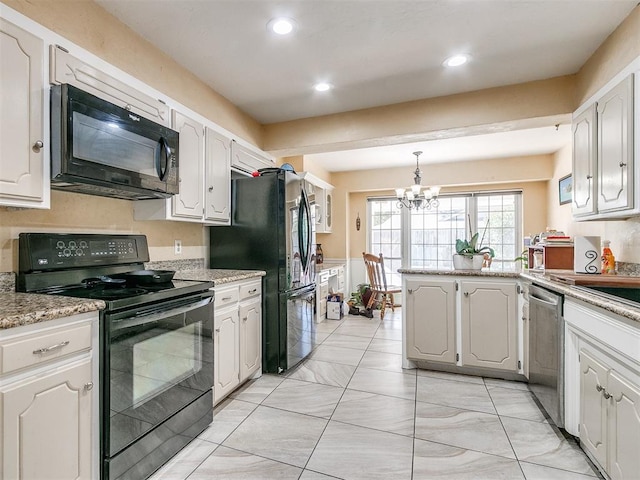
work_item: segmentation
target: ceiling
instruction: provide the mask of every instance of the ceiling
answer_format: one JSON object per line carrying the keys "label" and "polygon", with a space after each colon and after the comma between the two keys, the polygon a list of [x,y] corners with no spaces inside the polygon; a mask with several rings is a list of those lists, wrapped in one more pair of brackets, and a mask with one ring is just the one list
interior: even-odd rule
{"label": "ceiling", "polygon": [[[464,92],[575,73],[606,38],[636,6],[637,0],[201,0],[96,0],[100,5],[259,122],[266,124]],[[468,138],[428,142],[440,159],[466,160],[479,155],[478,148],[484,149],[486,159],[493,144],[503,156],[551,152],[550,148],[557,148],[557,136],[534,130],[528,138],[523,131],[499,134],[491,139]],[[364,168],[357,160],[367,154],[366,166],[384,165],[384,158],[392,155],[413,160],[412,151],[430,149],[424,144],[413,146],[404,144],[396,151],[389,147],[323,154],[329,171]],[[279,36],[267,30],[268,20],[281,16],[293,18],[297,27],[291,36]],[[460,67],[447,69],[442,64],[446,57],[459,53],[471,54],[471,62]],[[327,92],[315,92],[312,87],[318,81],[330,82],[335,87]],[[566,131],[565,144],[570,140]]]}

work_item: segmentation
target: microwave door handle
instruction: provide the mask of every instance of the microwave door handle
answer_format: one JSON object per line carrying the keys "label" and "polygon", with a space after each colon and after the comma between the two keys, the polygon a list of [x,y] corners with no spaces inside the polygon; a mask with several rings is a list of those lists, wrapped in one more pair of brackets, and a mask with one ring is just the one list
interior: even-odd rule
{"label": "microwave door handle", "polygon": [[[165,181],[171,169],[171,158],[172,152],[166,140],[162,136],[158,142],[160,148],[156,152],[155,160],[158,177],[161,181]],[[162,164],[161,159],[163,149],[165,153],[166,165],[164,171],[162,169]]]}

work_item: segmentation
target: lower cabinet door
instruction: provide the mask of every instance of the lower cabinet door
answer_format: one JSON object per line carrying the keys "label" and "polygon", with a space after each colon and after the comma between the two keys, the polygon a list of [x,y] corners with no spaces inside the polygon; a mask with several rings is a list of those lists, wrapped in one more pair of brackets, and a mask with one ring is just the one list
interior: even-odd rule
{"label": "lower cabinet door", "polygon": [[611,371],[608,378],[607,392],[611,395],[609,409],[608,421],[609,443],[609,463],[608,472],[611,480],[619,480],[635,478],[640,475],[640,387],[631,383],[615,371]]}
{"label": "lower cabinet door", "polygon": [[462,365],[484,367],[497,370],[517,371],[517,323],[516,319],[517,307],[517,296],[515,283],[461,281],[462,299],[462,309],[461,313],[462,327]]}
{"label": "lower cabinet door", "polygon": [[222,398],[232,391],[240,383],[239,350],[239,313],[237,307],[221,311],[215,313],[214,322],[214,400],[216,401]]}
{"label": "lower cabinet door", "polygon": [[600,363],[583,350],[580,350],[580,440],[583,447],[606,469],[607,451],[606,401],[603,394],[607,386],[607,369]]}
{"label": "lower cabinet door", "polygon": [[259,298],[258,301],[240,307],[240,379],[242,381],[248,378],[254,373],[261,368],[262,348],[262,324],[261,301]]}
{"label": "lower cabinet door", "polygon": [[407,293],[406,297],[407,309],[406,317],[407,329],[406,333],[407,357],[411,359],[433,361],[447,363],[456,363],[455,300],[456,293],[455,281],[451,280],[411,280],[406,283]]}
{"label": "lower cabinet door", "polygon": [[92,359],[86,359],[16,383],[0,388],[0,405],[2,409],[2,449],[0,478],[30,480],[55,479],[91,479],[92,439],[92,416],[98,412],[92,412],[92,396],[90,390],[92,379]]}

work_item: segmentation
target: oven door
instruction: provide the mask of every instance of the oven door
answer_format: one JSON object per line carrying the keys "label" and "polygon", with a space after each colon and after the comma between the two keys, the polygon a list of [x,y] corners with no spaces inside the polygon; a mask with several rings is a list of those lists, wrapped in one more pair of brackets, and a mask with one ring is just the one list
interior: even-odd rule
{"label": "oven door", "polygon": [[213,383],[213,340],[212,336],[213,314],[212,291],[122,313],[106,314],[103,324],[103,356],[101,364],[103,393],[103,442],[105,458],[113,457],[166,420],[211,390]]}

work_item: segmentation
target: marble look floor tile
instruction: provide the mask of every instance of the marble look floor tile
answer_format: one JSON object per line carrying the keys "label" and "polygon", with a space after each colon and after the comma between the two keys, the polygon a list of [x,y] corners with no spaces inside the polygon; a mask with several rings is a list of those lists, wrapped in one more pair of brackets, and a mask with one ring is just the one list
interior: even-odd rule
{"label": "marble look floor tile", "polygon": [[332,334],[342,323],[342,321],[330,320],[324,320],[324,321],[316,325],[316,332],[327,333]]}
{"label": "marble look floor tile", "polygon": [[368,351],[374,351],[386,353],[402,354],[402,341],[374,338],[368,347]]}
{"label": "marble look floor tile", "polygon": [[452,373],[421,369],[418,369],[417,374],[419,376],[430,377],[462,382],[473,383],[481,385],[485,384],[483,377],[467,375]]}
{"label": "marble look floor tile", "polygon": [[594,480],[594,476],[580,474],[567,471],[524,462],[520,462],[521,467],[527,480]]}
{"label": "marble look floor tile", "polygon": [[205,460],[189,478],[189,480],[210,480],[214,478],[229,480],[271,480],[275,478],[285,480],[297,480],[302,472],[301,468],[271,460],[230,448],[220,447]]}
{"label": "marble look floor tile", "polygon": [[195,439],[179,452],[167,463],[148,479],[150,480],[185,480],[213,451],[220,447],[216,444],[196,439]]}
{"label": "marble look floor tile", "polygon": [[230,397],[248,402],[259,404],[283,381],[284,377],[270,374],[264,374],[256,380],[250,380],[230,395]]}
{"label": "marble look floor tile", "polygon": [[488,387],[488,391],[494,403],[496,410],[500,416],[508,416],[528,420],[542,422],[546,421],[545,416],[536,403],[533,394],[527,391],[498,387]]}
{"label": "marble look floor tile", "polygon": [[310,359],[355,366],[358,365],[364,353],[364,350],[332,346],[323,344],[316,348],[311,355]]}
{"label": "marble look floor tile", "polygon": [[304,467],[327,423],[327,420],[271,408],[260,405],[225,441],[222,445],[263,457],[297,466]]}
{"label": "marble look floor tile", "polygon": [[525,480],[517,461],[506,458],[434,443],[416,439],[414,446],[414,457],[413,480]]}
{"label": "marble look floor tile", "polygon": [[378,328],[378,324],[364,325],[355,325],[353,324],[349,325],[345,324],[336,329],[335,332],[341,335],[347,335],[365,337],[370,339],[374,336]]}
{"label": "marble look floor tile", "polygon": [[239,426],[257,406],[257,404],[243,401],[231,398],[228,398],[214,408],[213,422],[208,428],[199,435],[200,439],[220,444]]}
{"label": "marble look floor tile", "polygon": [[501,417],[502,422],[516,454],[519,460],[569,471],[577,473],[591,475],[595,473],[585,455],[575,442],[569,441],[554,427],[547,423],[540,423],[508,417]]}
{"label": "marble look floor tile", "polygon": [[412,438],[387,433],[331,421],[315,449],[307,465],[309,469],[347,480],[410,480],[412,464]]}
{"label": "marble look floor tile", "polygon": [[506,388],[524,391],[530,391],[527,383],[525,382],[514,381],[499,379],[488,378],[484,377],[484,382],[487,387],[497,387]]}
{"label": "marble look floor tile", "polygon": [[340,477],[337,477],[331,476],[319,473],[309,470],[304,470],[302,474],[299,479],[300,480],[334,480]]}
{"label": "marble look floor tile", "polygon": [[414,420],[415,402],[411,400],[346,389],[331,419],[337,421],[350,424],[398,434],[412,436],[414,432]]}
{"label": "marble look floor tile", "polygon": [[344,388],[316,383],[305,382],[287,378],[263,401],[262,405],[274,407],[293,412],[326,418],[330,418],[344,392]]}
{"label": "marble look floor tile", "polygon": [[457,447],[505,457],[515,459],[515,455],[498,416],[490,414],[435,405],[421,402],[416,403],[415,437],[421,439],[445,444]]}
{"label": "marble look floor tile", "polygon": [[356,367],[342,364],[307,359],[292,371],[288,373],[287,378],[342,387],[346,387],[355,371]]}
{"label": "marble look floor tile", "polygon": [[396,354],[371,351],[367,351],[364,355],[359,365],[359,366],[367,368],[385,370],[401,373],[408,373],[415,376],[415,369],[402,369],[402,355]]}
{"label": "marble look floor tile", "polygon": [[484,384],[478,384],[440,379],[440,378],[418,376],[417,379],[417,400],[423,402],[488,413],[495,414],[496,412],[490,397]]}
{"label": "marble look floor tile", "polygon": [[415,400],[416,384],[416,376],[387,371],[370,369],[359,367],[356,371],[348,385],[349,389],[403,398],[410,400]]}
{"label": "marble look floor tile", "polygon": [[379,328],[375,334],[373,339],[383,339],[401,341],[402,339],[402,330],[396,329],[387,329]]}
{"label": "marble look floor tile", "polygon": [[343,335],[336,333],[332,333],[323,343],[323,345],[335,346],[336,347],[351,348],[365,350],[368,348],[371,341],[370,338],[347,335]]}

